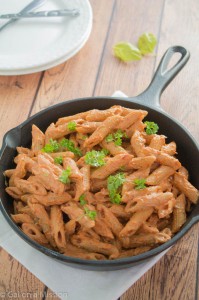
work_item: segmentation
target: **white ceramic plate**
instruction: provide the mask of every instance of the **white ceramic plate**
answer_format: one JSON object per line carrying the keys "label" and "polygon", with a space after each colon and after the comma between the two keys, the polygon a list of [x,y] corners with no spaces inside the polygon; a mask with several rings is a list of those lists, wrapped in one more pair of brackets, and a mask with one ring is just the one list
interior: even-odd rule
{"label": "white ceramic plate", "polygon": [[[4,29],[0,34],[0,75],[14,75],[31,73],[47,69],[61,63],[76,54],[83,46],[87,40],[90,34],[92,26],[92,10],[88,0],[48,0],[39,10],[70,8],[78,8],[80,11],[80,16],[73,18],[49,18],[21,20]],[[8,0],[0,2],[0,13],[17,12],[31,1],[22,0]],[[5,21],[0,20],[0,25],[4,23]]]}

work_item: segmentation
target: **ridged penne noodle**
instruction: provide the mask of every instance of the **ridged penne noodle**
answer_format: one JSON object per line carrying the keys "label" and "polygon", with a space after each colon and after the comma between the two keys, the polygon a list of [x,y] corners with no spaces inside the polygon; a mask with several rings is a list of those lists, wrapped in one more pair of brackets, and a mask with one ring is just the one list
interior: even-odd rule
{"label": "ridged penne noodle", "polygon": [[179,231],[182,226],[186,221],[186,200],[184,194],[181,194],[177,197],[175,206],[173,212],[172,232],[175,233]]}
{"label": "ridged penne noodle", "polygon": [[165,136],[161,135],[157,135],[155,134],[152,139],[149,145],[149,147],[150,147],[157,150],[161,150],[161,149],[165,144]]}
{"label": "ridged penne noodle", "polygon": [[67,256],[77,257],[79,258],[86,259],[99,260],[103,260],[107,258],[103,255],[98,253],[92,252],[88,252],[87,250],[81,249],[80,248],[75,246],[70,243],[67,243],[65,250],[64,249],[64,254]]}
{"label": "ridged penne noodle", "polygon": [[143,156],[144,156],[143,154],[143,150],[145,146],[145,142],[146,142],[144,138],[142,136],[140,132],[136,130],[132,136],[131,139],[131,145],[133,149],[133,150],[138,157]]}
{"label": "ridged penne noodle", "polygon": [[167,154],[170,155],[175,155],[177,153],[176,150],[176,143],[174,142],[170,142],[172,143],[167,144],[163,146],[162,146],[161,150],[162,152]]}
{"label": "ridged penne noodle", "polygon": [[[51,139],[56,140],[61,138],[67,135],[72,134],[70,133],[74,131],[72,131],[68,128],[67,124],[63,124],[56,126],[55,125],[53,122],[47,129],[45,133],[45,144],[48,144],[50,140]],[[77,124],[76,125],[82,124],[85,121],[82,119],[77,119],[73,121]]]}
{"label": "ridged penne noodle", "polygon": [[97,234],[103,237],[107,240],[113,240],[114,238],[114,236],[111,230],[104,221],[104,219],[102,218],[97,217],[95,221],[95,225],[94,229]]}
{"label": "ridged penne noodle", "polygon": [[20,200],[22,195],[23,195],[23,193],[18,187],[8,186],[10,187],[6,187],[5,191],[6,189],[6,191],[12,198]]}
{"label": "ridged penne noodle", "polygon": [[161,154],[157,156],[157,162],[162,165],[168,166],[174,169],[175,170],[179,169],[181,166],[181,164],[177,158],[176,160],[176,158],[165,153],[161,153]]}
{"label": "ridged penne noodle", "polygon": [[143,169],[134,172],[126,177],[126,180],[123,185],[122,190],[122,196],[124,197],[126,192],[133,190],[135,186],[134,180],[137,179],[146,178],[148,175],[150,171],[149,167],[148,169],[145,169],[141,170]]}
{"label": "ridged penne noodle", "polygon": [[134,169],[143,169],[150,168],[153,163],[155,162],[156,158],[155,156],[146,156],[144,157],[138,157],[134,158],[130,161],[128,166],[132,167]]}
{"label": "ridged penne noodle", "polygon": [[13,211],[11,218],[30,238],[44,246],[68,256],[94,260],[118,259],[141,254],[170,240],[175,233],[180,230],[186,220],[186,215],[198,201],[199,192],[188,180],[188,170],[179,162],[175,141],[165,144],[166,136],[157,133],[158,126],[152,120],[145,122],[144,118],[148,112],[144,110],[137,110],[115,105],[105,110],[94,109],[70,116],[63,116],[46,128],[44,134],[36,125],[32,125],[32,138],[31,149],[23,147],[17,147],[17,156],[12,160],[17,166],[9,170],[4,171],[6,191],[13,199]]}
{"label": "ridged penne noodle", "polygon": [[175,170],[173,168],[166,166],[162,165],[159,167],[154,171],[147,177],[146,182],[149,185],[158,185],[162,180],[166,180],[167,178],[175,173]]}
{"label": "ridged penne noodle", "polygon": [[83,210],[79,207],[78,206],[76,203],[71,201],[65,204],[61,205],[61,210],[68,215],[71,220],[75,220],[76,221],[81,225],[83,229],[89,229],[95,226],[95,221],[92,220],[88,217],[86,215]]}
{"label": "ridged penne noodle", "polygon": [[76,229],[77,222],[74,220],[69,220],[66,224],[65,222],[64,228],[65,226],[65,233],[67,241],[69,240],[70,236],[74,234]]}
{"label": "ridged penne noodle", "polygon": [[62,212],[59,206],[55,205],[51,207],[50,214],[50,221],[53,238],[54,238],[56,245],[60,251],[63,251],[66,246],[66,242],[65,231],[64,225]]}
{"label": "ridged penne noodle", "polygon": [[108,142],[105,140],[104,139],[101,143],[102,148],[107,149],[110,153],[111,155],[115,156],[119,154],[126,154],[127,152],[123,147],[115,145],[115,143],[113,142]]}
{"label": "ridged penne noodle", "polygon": [[196,204],[198,200],[199,194],[198,190],[182,175],[178,173],[175,173],[174,178],[174,184],[179,190],[180,191],[193,203]]}
{"label": "ridged penne noodle", "polygon": [[160,232],[159,233],[153,234],[149,233],[136,235],[131,236],[129,240],[129,244],[128,244],[127,248],[133,248],[143,246],[153,246],[157,244],[162,244],[170,240],[171,238],[168,234]]}
{"label": "ridged penne noodle", "polygon": [[120,232],[119,236],[122,237],[128,237],[133,235],[141,226],[150,216],[153,212],[153,208],[148,208],[143,211],[138,211],[135,213],[133,215],[124,227]]}
{"label": "ridged penne noodle", "polygon": [[129,138],[131,138],[136,131],[142,132],[146,126],[141,120],[136,121],[135,123],[125,130],[126,133]]}
{"label": "ridged penne noodle", "polygon": [[189,176],[188,170],[184,167],[182,166],[178,169],[178,173],[182,175],[183,176],[188,180]]}
{"label": "ridged penne noodle", "polygon": [[37,218],[38,222],[38,223],[41,227],[45,236],[52,246],[55,246],[55,242],[52,234],[50,220],[49,216],[45,209],[43,205],[35,203],[31,203],[31,201],[29,201],[28,204],[31,210],[33,215]]}
{"label": "ridged penne noodle", "polygon": [[97,207],[97,209],[100,213],[101,218],[104,219],[104,220],[109,227],[113,233],[114,235],[118,237],[120,232],[123,228],[123,226],[119,221],[116,216],[112,213],[110,209],[109,209],[105,206],[101,204],[100,203]]}
{"label": "ridged penne noodle", "polygon": [[106,243],[97,241],[97,240],[89,238],[83,237],[82,239],[81,235],[73,235],[71,238],[71,240],[72,244],[76,246],[87,250],[91,252],[95,252],[103,254],[108,256],[110,260],[111,259],[114,259],[118,257],[119,253],[118,249],[113,245]]}
{"label": "ridged penne noodle", "polygon": [[31,148],[33,152],[38,151],[42,149],[44,147],[45,143],[45,136],[43,132],[35,125],[33,123],[32,130],[32,144]]}
{"label": "ridged penne noodle", "polygon": [[104,179],[122,167],[129,163],[129,162],[132,158],[132,156],[128,154],[119,154],[111,158],[109,158],[106,163],[106,165],[99,168],[91,172],[91,178],[94,179]]}
{"label": "ridged penne noodle", "polygon": [[118,115],[122,114],[123,110],[124,109],[120,106],[114,106],[109,109],[105,110],[98,110],[94,109],[89,112],[86,117],[86,120],[89,121],[94,121],[96,122],[103,121],[109,117],[116,115]]}
{"label": "ridged penne noodle", "polygon": [[91,136],[87,139],[86,139],[84,143],[84,147],[92,148],[94,146],[99,143],[110,133],[115,129],[116,129],[119,122],[123,119],[121,116],[117,115],[115,116],[109,117],[103,122],[101,126],[99,126]]}
{"label": "ridged penne noodle", "polygon": [[47,195],[47,192],[43,185],[38,182],[34,182],[30,180],[18,179],[17,177],[14,181],[16,187],[17,187],[21,190],[23,194],[25,193],[29,193],[39,195]]}
{"label": "ridged penne noodle", "polygon": [[15,223],[18,224],[29,223],[34,224],[34,222],[32,218],[31,219],[30,215],[24,213],[22,214],[11,214],[11,216]]}
{"label": "ridged penne noodle", "polygon": [[38,243],[45,246],[48,244],[48,241],[45,236],[38,228],[35,224],[27,223],[23,223],[21,227],[23,232],[29,237]]}
{"label": "ridged penne noodle", "polygon": [[65,187],[63,183],[58,180],[59,178],[58,176],[54,174],[53,170],[51,170],[45,166],[40,165],[37,164],[33,167],[32,171],[33,173],[38,179],[41,183],[46,189],[58,194],[63,194]]}
{"label": "ridged penne noodle", "polygon": [[124,251],[121,252],[118,258],[123,258],[133,256],[135,256],[148,251],[152,248],[148,246],[144,246],[142,247],[137,247],[137,248]]}
{"label": "ridged penne noodle", "polygon": [[148,112],[143,110],[133,110],[132,108],[132,111],[126,115],[122,121],[118,124],[118,128],[122,130],[124,130],[128,128],[133,125],[136,121],[141,120],[148,114]]}
{"label": "ridged penne noodle", "polygon": [[69,193],[65,192],[63,194],[59,195],[55,193],[51,192],[48,192],[47,195],[44,196],[38,195],[35,194],[33,197],[36,201],[37,202],[47,207],[50,206],[56,205],[60,205],[68,202],[72,200],[72,198]]}
{"label": "ridged penne noodle", "polygon": [[76,127],[76,131],[83,134],[93,133],[98,127],[102,125],[102,122],[83,122],[85,123],[81,124]]}
{"label": "ridged penne noodle", "polygon": [[125,208],[125,211],[133,213],[141,210],[141,211],[146,209],[148,207],[152,207],[158,209],[167,205],[169,201],[173,199],[173,194],[169,192],[163,193],[164,192],[160,192],[158,193],[154,193],[143,196],[133,198],[132,200],[128,202]]}

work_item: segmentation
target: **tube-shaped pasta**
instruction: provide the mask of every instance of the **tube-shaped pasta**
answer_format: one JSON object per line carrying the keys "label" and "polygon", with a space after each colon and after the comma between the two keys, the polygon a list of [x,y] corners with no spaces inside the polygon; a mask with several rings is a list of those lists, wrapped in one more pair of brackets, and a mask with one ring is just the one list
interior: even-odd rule
{"label": "tube-shaped pasta", "polygon": [[126,257],[135,256],[148,251],[152,248],[149,246],[143,246],[141,247],[137,247],[137,248],[124,251],[121,252],[118,258],[122,258]]}
{"label": "tube-shaped pasta", "polygon": [[140,170],[134,172],[128,176],[127,176],[122,188],[122,196],[124,197],[126,192],[131,191],[134,187],[135,185],[134,180],[137,179],[142,179],[147,177],[149,173],[150,169],[148,168],[146,169],[142,169],[144,170],[140,169]]}
{"label": "tube-shaped pasta", "polygon": [[107,224],[114,234],[114,235],[118,237],[120,232],[123,228],[123,226],[119,221],[116,216],[112,213],[110,209],[109,209],[105,206],[101,204],[100,203],[97,207],[97,209],[100,213],[101,218],[104,219],[105,223]]}
{"label": "tube-shaped pasta", "polygon": [[16,187],[17,187],[24,193],[29,193],[39,195],[47,195],[47,192],[43,185],[38,182],[32,182],[29,180],[20,179],[16,178],[14,182]]}
{"label": "tube-shaped pasta", "polygon": [[134,235],[130,237],[129,242],[127,246],[124,245],[124,248],[131,248],[143,246],[153,246],[157,244],[162,244],[166,242],[172,238],[168,235],[168,234],[160,232],[155,234],[148,233],[144,234]]}
{"label": "tube-shaped pasta", "polygon": [[173,212],[173,217],[172,228],[172,232],[175,233],[179,231],[182,226],[186,221],[186,202],[184,194],[180,194],[176,199],[176,203]]}
{"label": "tube-shaped pasta", "polygon": [[42,245],[47,246],[48,242],[48,241],[43,233],[41,233],[37,226],[35,224],[27,223],[23,223],[21,227],[23,232],[33,240]]}
{"label": "tube-shaped pasta", "polygon": [[145,140],[141,134],[140,131],[136,130],[132,136],[131,139],[131,145],[133,149],[133,150],[138,157],[143,156],[144,156],[143,151],[143,150],[145,146]]}
{"label": "tube-shaped pasta", "polygon": [[119,235],[121,237],[128,237],[133,235],[141,226],[150,216],[153,212],[153,208],[148,208],[143,211],[138,211],[134,214],[121,231]]}
{"label": "tube-shaped pasta", "polygon": [[98,217],[97,217],[95,221],[95,225],[94,229],[97,234],[107,239],[108,240],[113,240],[114,238],[113,234],[111,230],[107,225],[102,218]]}
{"label": "tube-shaped pasta", "polygon": [[109,117],[116,115],[116,114],[119,115],[122,113],[122,107],[120,106],[114,106],[109,109],[105,110],[97,110],[95,109],[90,111],[88,115],[86,116],[86,120],[89,121],[97,121],[95,122],[103,121]]}
{"label": "tube-shaped pasta", "polygon": [[169,203],[167,202],[173,199],[173,194],[169,192],[164,193],[160,192],[158,193],[152,193],[144,196],[140,196],[133,198],[130,202],[129,200],[125,208],[126,213],[127,212],[131,212],[131,213],[144,210],[148,207],[152,207],[158,209],[159,209]]}
{"label": "tube-shaped pasta", "polygon": [[103,260],[107,258],[103,255],[98,253],[92,252],[88,252],[88,251],[75,246],[68,242],[64,251],[64,254],[68,256],[76,257],[84,259],[101,260]]}
{"label": "tube-shaped pasta", "polygon": [[83,229],[87,230],[95,226],[95,221],[90,219],[90,218],[86,216],[83,210],[79,207],[78,207],[77,203],[71,201],[65,204],[61,205],[61,210],[68,215],[71,220],[75,220],[76,221],[80,224]]}
{"label": "tube-shaped pasta", "polygon": [[[62,193],[64,194],[59,195],[52,192],[48,192],[47,195],[43,196],[34,194],[33,197],[36,201],[45,206],[60,205],[68,202],[72,200],[72,198],[70,194],[66,192]],[[24,200],[24,197],[23,198]]]}
{"label": "tube-shaped pasta", "polygon": [[9,186],[10,187],[6,187],[6,189],[5,189],[8,194],[13,198],[19,200],[20,200],[22,195],[23,195],[22,191],[17,187]]}
{"label": "tube-shaped pasta", "polygon": [[30,215],[23,213],[24,214],[18,213],[20,214],[11,214],[12,219],[13,219],[16,224],[28,223],[32,223],[33,224],[34,222],[32,218],[31,219]]}
{"label": "tube-shaped pasta", "polygon": [[[51,139],[56,140],[61,138],[72,133],[74,131],[71,131],[67,125],[69,124],[62,124],[57,126],[56,127],[54,123],[51,123],[51,124],[47,129],[45,133],[45,144],[48,144],[50,140]],[[82,119],[77,119],[73,121],[77,124],[76,125],[82,124],[85,121]]]}
{"label": "tube-shaped pasta", "polygon": [[45,143],[45,136],[43,132],[35,125],[33,123],[32,128],[32,148],[31,146],[33,152],[41,150],[44,147]]}
{"label": "tube-shaped pasta", "polygon": [[66,241],[64,225],[62,212],[59,206],[55,205],[53,206],[51,206],[50,215],[50,221],[52,233],[57,247],[62,251],[63,251],[66,246]]}
{"label": "tube-shaped pasta", "polygon": [[155,162],[156,158],[155,156],[146,156],[144,157],[138,157],[134,158],[130,161],[128,166],[133,168],[134,169],[143,169],[150,168],[153,163]]}
{"label": "tube-shaped pasta", "polygon": [[95,252],[103,254],[108,256],[110,260],[111,259],[114,259],[118,257],[119,253],[118,249],[114,246],[114,245],[98,241],[98,240],[93,239],[83,236],[85,237],[81,237],[81,235],[73,235],[71,238],[71,240],[72,244],[76,246],[87,250],[91,252]]}
{"label": "tube-shaped pasta", "polygon": [[134,110],[132,109],[130,113],[126,115],[122,121],[118,124],[118,128],[122,130],[124,130],[128,128],[136,122],[136,121],[141,120],[148,114],[148,112],[143,110]]}
{"label": "tube-shaped pasta", "polygon": [[76,131],[83,134],[93,133],[98,127],[102,125],[102,122],[83,122],[85,123],[80,124],[76,127]]}
{"label": "tube-shaped pasta", "polygon": [[36,164],[32,169],[33,174],[34,174],[41,183],[46,189],[58,194],[63,194],[65,187],[65,185],[61,182],[59,181],[59,177],[56,175],[54,173],[51,169],[47,168],[44,166]]}
{"label": "tube-shaped pasta", "polygon": [[50,219],[48,214],[45,209],[43,205],[35,203],[31,203],[31,201],[29,201],[28,204],[31,210],[33,215],[37,218],[38,222],[38,223],[41,227],[43,232],[48,240],[52,246],[56,246],[55,245],[54,239],[52,235],[50,223]]}
{"label": "tube-shaped pasta", "polygon": [[162,145],[161,152],[165,153],[169,155],[175,155],[176,153],[176,143],[174,142],[170,142],[172,143],[167,144],[163,146]]}
{"label": "tube-shaped pasta", "polygon": [[132,158],[132,156],[128,154],[119,154],[111,158],[109,158],[104,166],[100,167],[92,172],[91,174],[91,178],[93,179],[95,178],[100,179],[104,179],[119,169],[123,166],[127,165]]}
{"label": "tube-shaped pasta", "polygon": [[105,137],[115,129],[116,129],[118,124],[118,123],[124,118],[118,115],[114,115],[116,116],[108,117],[102,124],[102,125],[97,128],[88,139],[86,139],[84,143],[84,147],[91,148],[102,141]]}
{"label": "tube-shaped pasta", "polygon": [[129,138],[131,138],[136,131],[138,131],[142,132],[146,126],[141,120],[136,121],[135,123],[125,130],[126,133]]}
{"label": "tube-shaped pasta", "polygon": [[120,154],[124,154],[128,152],[124,149],[124,148],[120,146],[116,146],[114,142],[108,142],[105,140],[104,139],[101,143],[102,148],[107,149],[110,153],[110,154],[114,156]]}
{"label": "tube-shaped pasta", "polygon": [[185,195],[192,203],[196,204],[198,200],[199,194],[198,190],[182,175],[178,173],[175,173],[174,178],[174,185],[178,188],[181,193],[185,194]]}
{"label": "tube-shaped pasta", "polygon": [[162,180],[166,180],[167,178],[175,173],[175,170],[173,168],[166,166],[162,165],[159,167],[148,176],[146,180],[146,184],[149,185],[158,185]]}
{"label": "tube-shaped pasta", "polygon": [[176,160],[176,158],[165,153],[162,153],[157,156],[157,162],[161,164],[161,165],[165,165],[170,167],[174,169],[175,170],[179,169],[181,166],[181,164],[177,158]]}
{"label": "tube-shaped pasta", "polygon": [[165,136],[163,135],[158,135],[154,134],[152,139],[149,145],[149,147],[153,148],[157,150],[161,150],[161,149],[165,144]]}

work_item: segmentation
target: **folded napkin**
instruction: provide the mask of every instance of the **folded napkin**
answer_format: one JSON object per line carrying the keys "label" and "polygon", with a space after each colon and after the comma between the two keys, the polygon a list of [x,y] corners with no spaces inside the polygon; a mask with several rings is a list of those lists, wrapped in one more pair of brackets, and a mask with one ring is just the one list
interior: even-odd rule
{"label": "folded napkin", "polygon": [[[165,254],[167,250],[145,262],[140,263],[133,267],[124,270],[108,271],[90,271],[73,268],[55,261],[33,248],[20,238],[10,227],[3,217],[2,213],[0,213],[0,246],[3,248],[23,265],[27,269],[37,277],[41,281],[59,296],[62,300],[94,300],[115,300],[119,297],[147,271]],[[118,91],[113,94],[113,97],[125,97],[124,93]]]}

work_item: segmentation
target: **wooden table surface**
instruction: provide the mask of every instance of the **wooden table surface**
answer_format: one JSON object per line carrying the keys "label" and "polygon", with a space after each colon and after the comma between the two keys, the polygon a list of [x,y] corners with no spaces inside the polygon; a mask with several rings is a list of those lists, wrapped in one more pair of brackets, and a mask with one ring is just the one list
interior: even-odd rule
{"label": "wooden table surface", "polygon": [[[99,0],[91,0],[94,17],[92,34],[83,49],[74,57],[65,63],[44,72],[21,76],[0,77],[0,136],[1,140],[7,130],[19,124],[35,113],[51,105],[65,100],[88,96],[110,95],[116,90],[121,90],[128,95],[137,95],[147,87],[162,55],[169,46],[180,45],[187,47],[191,53],[191,57],[187,65],[173,81],[161,97],[161,105],[167,112],[185,125],[197,140],[199,137],[199,55],[199,1],[195,0]],[[161,299],[184,300],[199,300],[198,284],[199,260],[199,224],[197,224],[150,270],[127,291],[121,296],[120,300],[157,300]],[[48,288],[5,251],[0,249],[0,292],[9,291],[20,293],[38,293],[38,299],[58,299]],[[152,57],[145,57],[140,61],[124,65],[112,56],[112,46],[122,40],[130,41],[135,44],[139,36],[145,32],[151,32],[157,36],[158,42],[156,49],[156,55]],[[22,299],[31,299],[30,294]],[[10,299],[21,299],[22,297]]]}

